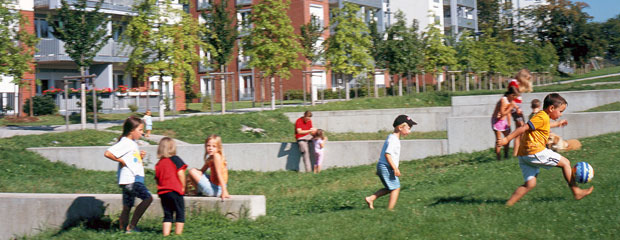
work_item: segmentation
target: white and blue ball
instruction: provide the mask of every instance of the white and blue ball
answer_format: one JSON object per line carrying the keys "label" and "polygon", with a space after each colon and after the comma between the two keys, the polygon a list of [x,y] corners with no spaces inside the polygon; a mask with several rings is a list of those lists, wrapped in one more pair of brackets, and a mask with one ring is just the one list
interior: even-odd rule
{"label": "white and blue ball", "polygon": [[594,171],[592,167],[589,163],[585,162],[579,162],[573,167],[572,172],[573,176],[578,183],[587,183],[591,181],[594,175]]}

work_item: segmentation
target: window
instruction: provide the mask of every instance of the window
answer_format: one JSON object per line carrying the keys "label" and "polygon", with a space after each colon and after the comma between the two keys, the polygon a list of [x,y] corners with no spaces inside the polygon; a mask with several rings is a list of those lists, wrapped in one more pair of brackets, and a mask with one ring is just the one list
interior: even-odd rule
{"label": "window", "polygon": [[316,16],[318,18],[320,26],[324,27],[324,13],[323,6],[314,4],[310,4],[310,10],[309,8],[310,15]]}
{"label": "window", "polygon": [[36,34],[38,38],[52,38],[52,33],[51,35],[52,29],[52,27],[50,26],[45,18],[35,18],[35,26]]}
{"label": "window", "polygon": [[116,89],[121,85],[125,85],[124,76],[123,74],[116,74],[114,75],[113,88]]}
{"label": "window", "polygon": [[241,10],[237,12],[237,20],[238,30],[240,34],[243,34],[248,33],[251,28],[251,15],[250,17],[251,11],[249,10]]}
{"label": "window", "polygon": [[127,22],[114,21],[112,25],[113,29],[113,40],[118,42],[119,40],[120,42],[121,37],[126,29],[128,24]]}
{"label": "window", "polygon": [[197,10],[201,10],[206,9],[210,7],[210,0],[196,0],[196,2]]}

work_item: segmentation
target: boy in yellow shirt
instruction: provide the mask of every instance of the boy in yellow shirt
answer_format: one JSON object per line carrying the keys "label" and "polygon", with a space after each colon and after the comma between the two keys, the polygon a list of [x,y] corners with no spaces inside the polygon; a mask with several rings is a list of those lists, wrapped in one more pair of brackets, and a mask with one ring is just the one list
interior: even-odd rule
{"label": "boy in yellow shirt", "polygon": [[563,113],[567,106],[567,101],[557,93],[553,93],[546,96],[544,100],[543,111],[540,111],[531,118],[527,124],[520,127],[506,137],[498,140],[496,144],[498,146],[506,145],[511,140],[516,137],[521,136],[521,144],[518,150],[518,154],[519,163],[525,183],[517,188],[510,198],[506,203],[509,207],[513,205],[526,194],[536,186],[536,179],[541,167],[548,169],[552,167],[561,167],[566,181],[576,200],[582,199],[593,191],[593,187],[586,189],[582,189],[577,186],[575,180],[572,176],[571,164],[569,160],[557,153],[545,147],[552,127],[566,126],[568,121],[564,120],[551,123],[550,119],[557,120]]}

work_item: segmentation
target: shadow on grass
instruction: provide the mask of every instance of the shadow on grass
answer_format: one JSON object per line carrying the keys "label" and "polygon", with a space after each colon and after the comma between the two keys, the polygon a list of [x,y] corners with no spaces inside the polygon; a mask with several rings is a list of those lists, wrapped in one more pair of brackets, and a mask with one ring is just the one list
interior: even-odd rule
{"label": "shadow on grass", "polygon": [[[467,204],[471,205],[478,204],[476,205],[483,204],[499,204],[504,205],[508,198],[497,199],[499,198],[483,199],[477,199],[472,197],[466,196],[457,196],[451,197],[439,198],[433,203],[428,206],[435,206],[447,204],[463,204],[461,205]],[[542,197],[540,198],[530,199],[524,201],[541,202],[553,202],[565,200],[567,199],[563,197]]]}
{"label": "shadow on grass", "polygon": [[439,198],[433,203],[428,206],[434,206],[446,204],[505,204],[505,203],[507,199],[478,199],[467,196],[454,196],[456,197],[451,197]]}

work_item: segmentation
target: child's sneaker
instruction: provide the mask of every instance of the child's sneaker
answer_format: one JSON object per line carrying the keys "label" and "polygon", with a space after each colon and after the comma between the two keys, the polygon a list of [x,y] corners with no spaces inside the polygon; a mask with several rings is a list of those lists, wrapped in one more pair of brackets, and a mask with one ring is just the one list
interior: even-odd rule
{"label": "child's sneaker", "polygon": [[135,227],[131,229],[126,231],[126,234],[141,232],[141,229],[137,228],[139,227]]}

